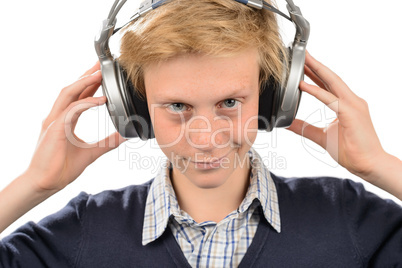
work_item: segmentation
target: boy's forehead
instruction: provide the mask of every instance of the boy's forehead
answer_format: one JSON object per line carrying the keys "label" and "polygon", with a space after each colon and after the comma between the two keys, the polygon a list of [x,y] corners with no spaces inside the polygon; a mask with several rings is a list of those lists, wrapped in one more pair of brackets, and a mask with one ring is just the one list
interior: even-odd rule
{"label": "boy's forehead", "polygon": [[155,100],[166,100],[193,99],[199,97],[204,97],[205,94],[214,94],[209,97],[237,97],[248,93],[247,91],[251,90],[256,87],[258,83],[259,69],[258,59],[256,50],[246,50],[229,57],[221,57],[202,55],[180,55],[180,56],[161,63],[148,65],[144,70],[145,86],[147,93],[153,95]]}
{"label": "boy's forehead", "polygon": [[[215,90],[217,89],[203,91],[199,89],[195,91],[202,94],[196,94],[198,95],[193,94],[193,90],[188,90],[185,88],[177,88],[170,90],[163,88],[156,89],[155,94],[154,100],[158,101],[175,102],[183,102],[187,103],[193,100],[199,100],[201,96],[205,96],[208,100],[215,100],[215,99],[219,100],[231,98],[239,98],[246,97],[253,89],[252,87],[242,86],[238,86],[228,86],[222,90]],[[213,91],[214,94],[211,94],[211,91]]]}

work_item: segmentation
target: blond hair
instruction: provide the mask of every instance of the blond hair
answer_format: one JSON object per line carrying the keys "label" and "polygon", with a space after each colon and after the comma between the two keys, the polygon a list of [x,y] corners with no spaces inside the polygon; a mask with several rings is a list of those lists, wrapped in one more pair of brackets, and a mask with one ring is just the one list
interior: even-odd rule
{"label": "blond hair", "polygon": [[253,47],[257,48],[259,54],[260,74],[260,83],[267,80],[271,77],[278,82],[282,82],[283,64],[283,59],[286,55],[274,13],[263,9],[257,10],[232,0],[173,0],[141,17],[127,28],[121,42],[121,54],[119,58],[119,62],[127,72],[127,75],[142,98],[146,98],[143,69],[147,64],[161,62],[185,53],[200,53],[219,57],[231,56],[247,48]]}

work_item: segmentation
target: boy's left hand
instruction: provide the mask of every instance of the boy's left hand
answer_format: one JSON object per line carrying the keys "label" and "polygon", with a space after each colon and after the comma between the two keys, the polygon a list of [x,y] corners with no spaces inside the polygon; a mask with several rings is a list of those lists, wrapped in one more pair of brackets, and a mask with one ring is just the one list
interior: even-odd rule
{"label": "boy's left hand", "polygon": [[[383,150],[370,117],[369,110],[367,102],[352,92],[342,79],[328,68],[313,58],[310,54],[306,53],[305,69],[305,73],[317,86],[302,81],[299,89],[312,95],[325,104],[336,113],[337,117],[334,121],[325,128],[319,128],[309,124],[297,118],[288,129],[311,140],[327,150],[332,157],[341,165],[354,174],[378,186],[382,184],[377,182],[379,170],[385,168],[378,165],[389,160],[390,156]],[[399,164],[402,167],[400,160],[393,163]]]}

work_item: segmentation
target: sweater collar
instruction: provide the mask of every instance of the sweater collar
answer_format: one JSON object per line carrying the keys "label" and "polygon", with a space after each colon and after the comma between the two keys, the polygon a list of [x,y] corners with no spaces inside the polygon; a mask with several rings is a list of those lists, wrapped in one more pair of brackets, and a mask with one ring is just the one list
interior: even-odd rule
{"label": "sweater collar", "polygon": [[[166,159],[151,185],[147,198],[145,210],[142,238],[142,244],[145,245],[159,238],[167,228],[170,216],[182,220],[193,220],[184,218],[190,217],[187,213],[183,213],[180,209],[170,178],[170,172],[172,165],[168,159]],[[255,199],[260,202],[264,216],[268,222],[279,234],[281,227],[278,200],[276,188],[268,170],[259,155],[252,146],[248,152],[251,161],[250,184],[245,197],[238,209],[238,213],[242,213],[247,210]]]}

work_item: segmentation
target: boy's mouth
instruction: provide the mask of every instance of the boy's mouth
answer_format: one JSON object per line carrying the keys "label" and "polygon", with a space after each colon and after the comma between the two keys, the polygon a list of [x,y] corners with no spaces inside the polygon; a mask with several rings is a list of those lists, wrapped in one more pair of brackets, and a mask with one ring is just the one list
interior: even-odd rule
{"label": "boy's mouth", "polygon": [[[231,150],[221,157],[219,158],[214,157],[205,159],[205,161],[191,161],[191,160],[189,161],[193,163],[204,164],[209,164],[218,162],[224,158],[231,153],[234,149],[231,149]],[[191,159],[195,159],[193,158],[188,158]]]}

